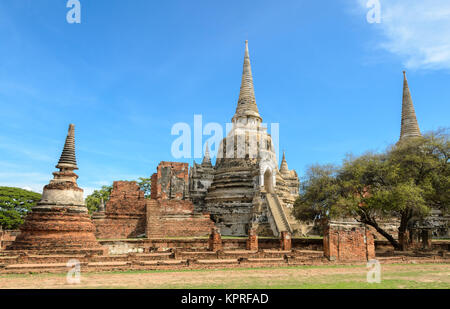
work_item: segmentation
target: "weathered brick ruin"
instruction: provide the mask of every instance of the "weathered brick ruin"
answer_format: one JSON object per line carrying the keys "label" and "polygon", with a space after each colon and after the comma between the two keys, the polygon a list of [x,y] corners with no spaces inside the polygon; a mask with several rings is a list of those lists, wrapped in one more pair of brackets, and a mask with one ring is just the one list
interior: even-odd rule
{"label": "weathered brick ruin", "polygon": [[209,239],[209,251],[217,252],[218,251],[222,250],[223,245],[220,231],[218,228],[214,227],[213,229],[212,227],[211,233]]}
{"label": "weathered brick ruin", "polygon": [[152,175],[152,186],[151,199],[147,204],[147,238],[184,236],[182,237],[207,236],[214,225],[208,213],[196,212],[194,205],[187,197],[188,179],[188,163],[162,162],[157,166],[157,173]]}
{"label": "weathered brick ruin", "polygon": [[101,210],[92,216],[97,229],[96,236],[102,239],[121,239],[143,237],[153,238],[182,236],[184,237],[207,236],[213,224],[208,214],[195,212],[194,205],[190,200],[186,199],[186,194],[188,186],[188,163],[162,162],[158,165],[156,173],[152,175],[152,190],[150,199],[144,197],[144,193],[135,182],[119,181],[114,182],[111,194],[105,210]]}
{"label": "weathered brick ruin", "polygon": [[96,228],[96,236],[101,239],[109,239],[113,238],[118,239],[134,238],[145,235],[146,223],[146,219],[147,199],[145,199],[144,194],[140,189],[136,182],[120,181],[114,181],[109,201],[107,202],[105,210],[101,209],[93,217]]}
{"label": "weathered brick ruin", "polygon": [[76,181],[78,177],[73,171],[78,169],[75,154],[75,146],[74,125],[70,124],[69,130],[61,157],[56,167],[61,170],[53,173],[54,179],[47,185],[43,189],[42,199],[32,209],[27,215],[24,223],[20,228],[21,232],[7,249],[10,250],[16,250],[60,252],[67,252],[78,251],[102,253],[104,249],[99,244],[94,234],[95,229],[84,203],[83,190],[79,188]]}
{"label": "weathered brick ruin", "polygon": [[333,221],[328,224],[324,234],[323,245],[324,256],[330,260],[345,261],[366,261],[375,258],[375,249],[373,235],[370,230],[365,225],[351,222],[341,222]]}
{"label": "weathered brick ruin", "polygon": [[2,249],[6,249],[6,247],[12,244],[16,238],[20,231],[16,230],[2,230],[1,225],[0,228],[0,250]]}

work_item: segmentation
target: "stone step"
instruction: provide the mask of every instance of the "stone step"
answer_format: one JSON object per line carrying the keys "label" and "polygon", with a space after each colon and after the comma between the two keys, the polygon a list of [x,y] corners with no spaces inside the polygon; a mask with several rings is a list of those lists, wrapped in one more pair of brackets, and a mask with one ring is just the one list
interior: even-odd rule
{"label": "stone step", "polygon": [[242,260],[242,262],[259,263],[284,263],[286,262],[284,258],[250,258]]}
{"label": "stone step", "polygon": [[152,265],[156,265],[154,266],[158,265],[159,261],[157,260],[152,260],[148,261],[139,261],[138,264],[142,266]]}
{"label": "stone step", "polygon": [[56,268],[68,268],[66,263],[49,263],[45,264],[44,263],[40,264],[11,264],[6,266],[5,268],[6,270],[21,269],[40,269],[47,268],[51,269]]}
{"label": "stone step", "polygon": [[128,256],[126,255],[122,255],[118,256],[114,255],[109,255],[111,256],[96,256],[89,259],[90,262],[106,262],[119,261],[123,262],[128,261]]}
{"label": "stone step", "polygon": [[177,265],[186,264],[187,262],[187,260],[183,260],[183,259],[181,260],[164,260],[158,261],[158,265]]}
{"label": "stone step", "polygon": [[31,254],[26,256],[30,259],[34,258],[37,259],[55,258],[68,259],[66,260],[73,259],[81,259],[86,257],[86,255],[63,255],[59,254],[51,255],[43,255]]}
{"label": "stone step", "polygon": [[238,264],[238,260],[236,259],[217,259],[215,260],[197,260],[194,262],[198,264],[209,265],[228,264]]}
{"label": "stone step", "polygon": [[157,252],[155,253],[138,253],[134,255],[137,257],[169,257],[174,254],[171,252]]}
{"label": "stone step", "polygon": [[0,262],[6,262],[16,260],[20,257],[18,256],[2,256],[4,257],[0,257]]}
{"label": "stone step", "polygon": [[258,251],[242,250],[226,250],[222,252],[224,253],[222,254],[228,254],[232,255],[241,254],[243,255],[256,254],[258,253]]}
{"label": "stone step", "polygon": [[280,250],[266,249],[262,249],[263,253],[272,254],[291,254],[292,252],[293,251],[287,250]]}
{"label": "stone step", "polygon": [[111,262],[90,262],[88,263],[88,267],[103,267],[120,266],[126,266],[131,265],[131,262],[125,261],[115,261]]}
{"label": "stone step", "polygon": [[190,256],[203,255],[207,255],[216,256],[217,254],[217,252],[209,251],[181,251],[176,254]]}
{"label": "stone step", "polygon": [[323,251],[307,250],[296,250],[292,252],[292,255],[296,257],[316,257],[323,256]]}

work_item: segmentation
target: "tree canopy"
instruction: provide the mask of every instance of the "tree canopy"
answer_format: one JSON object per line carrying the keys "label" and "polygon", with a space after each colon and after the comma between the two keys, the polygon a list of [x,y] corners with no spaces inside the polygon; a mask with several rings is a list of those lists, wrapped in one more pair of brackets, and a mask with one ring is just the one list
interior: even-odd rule
{"label": "tree canopy", "polygon": [[94,192],[86,197],[85,202],[88,209],[89,213],[92,213],[96,211],[100,205],[102,198],[105,204],[109,199],[110,194],[112,190],[112,185],[108,185],[110,186],[102,186],[102,188],[98,190],[94,190]]}
{"label": "tree canopy", "polygon": [[41,198],[41,194],[19,188],[11,187],[0,187],[0,224],[3,229],[18,229],[20,225],[24,222],[24,218],[26,214]]}
{"label": "tree canopy", "polygon": [[422,220],[429,215],[432,208],[439,208],[444,212],[448,211],[450,203],[449,189],[450,185],[450,170],[449,166],[450,146],[447,130],[443,130],[427,134],[422,138],[415,138],[400,142],[381,153],[367,153],[358,157],[348,156],[340,167],[318,165],[310,167],[301,188],[299,197],[294,205],[296,217],[301,220],[310,219],[340,217],[352,217],[361,222],[374,227],[379,233],[387,238],[398,250],[402,244],[379,226],[379,219],[397,217],[400,221],[399,232],[400,238],[411,224]]}

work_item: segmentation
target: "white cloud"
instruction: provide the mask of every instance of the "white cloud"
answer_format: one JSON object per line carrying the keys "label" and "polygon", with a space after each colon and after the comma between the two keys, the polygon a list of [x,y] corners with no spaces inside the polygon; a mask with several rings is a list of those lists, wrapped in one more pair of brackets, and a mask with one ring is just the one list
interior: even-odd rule
{"label": "white cloud", "polygon": [[[450,69],[450,0],[380,0],[381,6],[381,23],[372,25],[379,28],[384,39],[379,44],[380,47],[396,55],[400,56],[403,60],[405,67],[412,69]],[[366,7],[368,0],[357,0],[359,6],[366,14],[370,9]]]}

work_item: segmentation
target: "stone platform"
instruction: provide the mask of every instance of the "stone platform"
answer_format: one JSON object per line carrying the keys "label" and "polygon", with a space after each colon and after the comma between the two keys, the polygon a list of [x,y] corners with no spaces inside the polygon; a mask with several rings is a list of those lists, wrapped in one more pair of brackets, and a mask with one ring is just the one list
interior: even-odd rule
{"label": "stone platform", "polygon": [[[14,255],[10,252],[3,251],[0,255],[0,274],[39,273],[66,273],[71,268],[66,266],[68,261],[75,259],[79,261],[82,272],[120,271],[141,270],[182,270],[207,269],[242,268],[278,267],[305,265],[365,265],[366,262],[342,262],[330,261],[325,258],[322,251],[302,250],[283,251],[279,250],[263,250],[257,251],[237,250],[213,252],[203,251],[183,251],[172,250],[165,252],[157,252],[136,254],[134,253],[106,256],[83,254],[59,255],[42,255],[24,254]],[[406,254],[379,257],[376,258],[381,264],[396,263],[450,263],[449,255],[430,254],[424,255]],[[9,255],[1,255],[7,252]]]}

